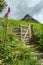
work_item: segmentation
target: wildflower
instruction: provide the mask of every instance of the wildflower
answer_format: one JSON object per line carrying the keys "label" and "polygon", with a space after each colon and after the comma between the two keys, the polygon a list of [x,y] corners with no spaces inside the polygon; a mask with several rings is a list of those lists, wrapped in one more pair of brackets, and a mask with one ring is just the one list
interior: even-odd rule
{"label": "wildflower", "polygon": [[4,18],[8,17],[8,15],[10,12],[10,7],[9,7],[7,12],[4,16]]}

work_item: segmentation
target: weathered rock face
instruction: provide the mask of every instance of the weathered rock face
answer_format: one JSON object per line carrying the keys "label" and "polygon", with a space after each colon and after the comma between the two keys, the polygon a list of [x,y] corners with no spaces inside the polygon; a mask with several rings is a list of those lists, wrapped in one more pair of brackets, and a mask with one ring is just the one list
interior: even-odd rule
{"label": "weathered rock face", "polygon": [[27,14],[22,20],[21,18],[22,21],[33,22],[40,23],[38,21],[33,18],[29,15]]}

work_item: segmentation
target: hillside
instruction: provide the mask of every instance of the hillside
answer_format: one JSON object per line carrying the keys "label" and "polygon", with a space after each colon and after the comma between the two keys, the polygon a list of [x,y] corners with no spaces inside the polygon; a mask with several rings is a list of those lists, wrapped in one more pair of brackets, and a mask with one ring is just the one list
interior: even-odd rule
{"label": "hillside", "polygon": [[[30,24],[39,24],[40,26],[40,23],[38,23],[32,20],[31,22],[29,21],[30,22],[26,21],[20,20],[8,19],[0,18],[0,22],[5,20],[6,21],[9,23],[20,24],[29,25]],[[35,22],[36,23],[34,23],[34,22]]]}
{"label": "hillside", "polygon": [[[36,50],[35,50],[37,47],[39,49],[41,48],[43,50],[42,42],[43,42],[43,38],[41,38],[43,35],[42,35],[42,30],[43,30],[43,28],[42,27],[43,27],[43,25],[39,23],[36,23],[37,22],[33,23],[33,21],[31,23],[30,22],[24,22],[19,20],[13,20],[13,19],[3,19],[3,18],[0,18],[0,52],[2,53],[0,54],[0,63],[2,65],[4,64],[4,65],[7,65],[8,64],[8,65],[28,65],[29,64],[29,65],[41,65],[40,62],[43,63],[42,61],[40,61],[40,59],[43,60],[42,58],[40,58],[40,53],[36,53]],[[35,35],[35,41],[36,43],[34,44],[36,47],[33,47],[33,44],[32,45],[31,44],[26,45],[25,43],[21,41],[21,39],[19,39],[18,35],[17,35],[17,33],[21,35],[20,31],[18,31],[19,29],[22,30],[19,28],[20,26],[19,25],[22,24],[24,27],[25,28],[26,25],[26,27],[32,24],[34,26],[34,35]],[[27,33],[28,28],[27,29],[24,29],[24,31],[26,30]],[[41,38],[41,41],[39,40]],[[38,59],[39,57],[40,59]],[[29,30],[30,30],[30,27]],[[15,31],[15,30],[17,30]],[[23,34],[24,35],[24,33]],[[38,42],[40,42],[38,43]],[[39,45],[41,45],[39,46]],[[42,27],[41,27],[42,26]],[[42,29],[42,30],[41,29]],[[17,31],[18,31],[18,32]],[[17,33],[16,33],[17,32]],[[19,33],[18,32],[19,32]],[[20,37],[21,38],[21,37]],[[23,37],[24,38],[24,37]],[[37,56],[38,55],[38,56]]]}
{"label": "hillside", "polygon": [[30,25],[33,24],[35,28],[40,30],[41,26],[43,26],[43,24],[37,23],[35,22],[34,24],[34,21],[30,22],[29,20],[29,22],[18,20],[8,19],[0,18],[0,23],[4,21],[7,21],[7,24],[18,24],[27,25],[27,27],[30,23]]}

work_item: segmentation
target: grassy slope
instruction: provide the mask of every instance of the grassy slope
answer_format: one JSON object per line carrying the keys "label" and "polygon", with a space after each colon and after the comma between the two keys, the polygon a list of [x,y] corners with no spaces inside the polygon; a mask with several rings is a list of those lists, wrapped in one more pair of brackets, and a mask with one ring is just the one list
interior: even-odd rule
{"label": "grassy slope", "polygon": [[[33,24],[36,32],[38,31],[36,30],[41,30],[41,24],[37,23],[33,23],[20,21],[18,20],[6,19],[6,22],[8,22],[8,24],[21,24],[26,25]],[[25,52],[25,50],[27,47],[25,49],[25,46],[20,46],[19,45],[20,49],[23,49],[23,52],[21,52],[21,50],[20,51],[21,53]],[[15,43],[20,43],[17,39],[19,38],[15,38]],[[34,65],[34,63],[31,59],[30,61],[31,63],[29,64],[33,63]],[[21,65],[20,62],[21,64],[21,62],[20,60],[18,65]],[[4,19],[0,18],[0,22]],[[12,53],[12,54],[16,52],[12,52],[12,50],[10,54]],[[26,63],[26,64],[24,65],[27,65],[28,61],[28,59]],[[19,51],[18,47],[17,46],[17,51]],[[22,61],[22,63],[23,62],[25,61]],[[22,64],[22,65],[23,65],[25,64]],[[28,52],[28,51],[27,50],[27,52]],[[33,54],[33,56],[34,56],[34,55]],[[34,58],[33,59],[34,61]],[[16,65],[16,62],[15,63]],[[11,63],[11,65],[12,65],[12,64]]]}
{"label": "grassy slope", "polygon": [[[40,25],[40,23],[36,23],[36,21],[34,24],[33,20],[31,23],[30,21],[28,22],[21,21],[19,20],[7,19],[7,22],[15,24],[23,24],[24,25],[35,24],[35,25],[38,24]],[[0,21],[4,19],[2,18],[0,18]]]}
{"label": "grassy slope", "polygon": [[[6,20],[8,24],[21,24],[26,25],[33,24],[35,29],[35,31],[40,30],[41,32],[41,26],[43,26],[43,24],[37,23],[35,22],[34,24],[32,20],[32,22],[26,22],[18,20],[9,19],[5,19],[5,22]],[[0,18],[0,21],[4,20],[2,19],[4,18]]]}

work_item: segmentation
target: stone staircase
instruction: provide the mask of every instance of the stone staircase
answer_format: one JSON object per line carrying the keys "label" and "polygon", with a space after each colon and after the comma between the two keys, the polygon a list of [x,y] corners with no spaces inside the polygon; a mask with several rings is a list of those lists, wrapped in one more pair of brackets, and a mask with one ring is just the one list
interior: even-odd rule
{"label": "stone staircase", "polygon": [[[29,43],[30,38],[32,37],[31,26],[30,24],[29,26],[23,25],[19,25],[19,27],[18,28],[14,28],[14,31],[17,36],[19,39],[20,40],[23,42]],[[16,27],[17,27],[17,26],[16,25]]]}
{"label": "stone staircase", "polygon": [[[29,41],[31,37],[32,37],[34,33],[33,28],[32,26],[26,26],[20,25],[19,28],[15,28],[15,33],[19,39],[20,40],[30,47],[31,49],[35,48],[35,45],[34,44],[30,44]],[[37,50],[38,51],[33,51],[31,52],[36,54],[38,59],[41,63],[41,65],[43,65],[43,53],[42,53]]]}

